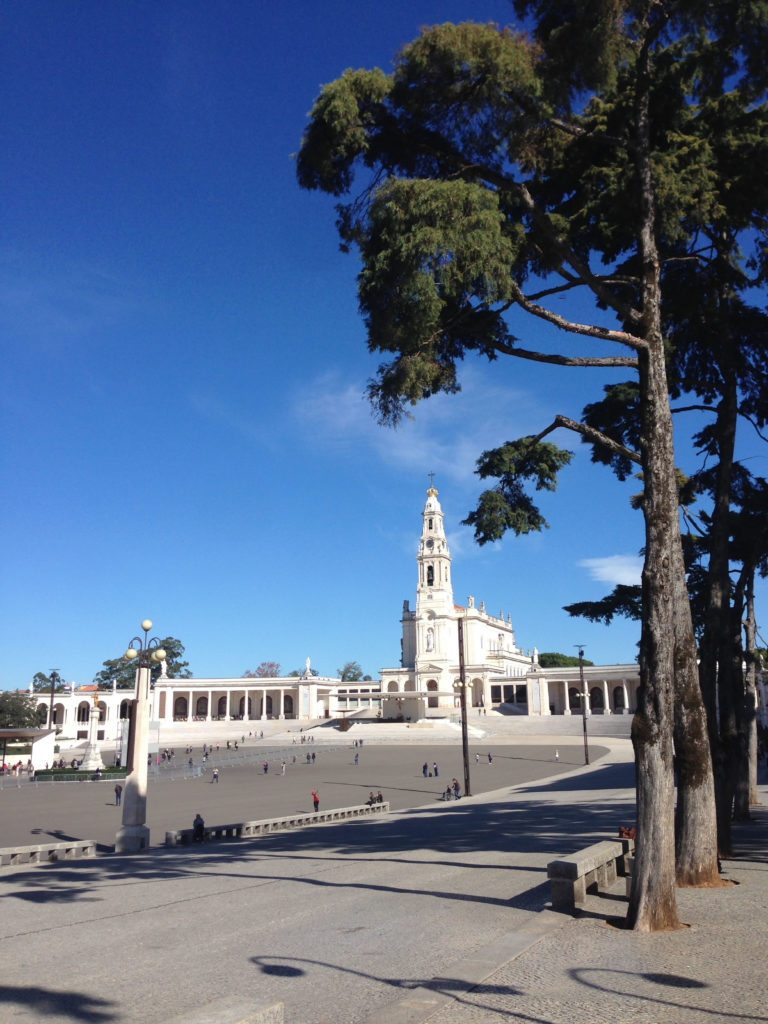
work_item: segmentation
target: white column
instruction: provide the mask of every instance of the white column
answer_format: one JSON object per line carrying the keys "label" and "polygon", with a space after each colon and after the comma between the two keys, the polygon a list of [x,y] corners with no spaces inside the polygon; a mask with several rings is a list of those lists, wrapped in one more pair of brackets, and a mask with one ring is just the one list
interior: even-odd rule
{"label": "white column", "polygon": [[279,691],[279,716],[278,716],[281,720],[285,718],[284,709],[284,689],[281,687]]}
{"label": "white column", "polygon": [[608,685],[608,680],[603,680],[604,703],[605,705],[605,714],[611,714],[610,699]]}
{"label": "white column", "polygon": [[261,698],[262,702],[260,720],[266,720],[267,716],[267,701],[268,691],[265,687],[261,692]]}
{"label": "white column", "polygon": [[226,692],[226,707],[225,716],[228,721],[231,714],[231,690],[229,687]]}
{"label": "white column", "polygon": [[212,692],[209,688],[207,698],[207,708],[206,721],[210,722],[212,717]]}
{"label": "white column", "polygon": [[622,679],[622,686],[624,702],[625,713],[629,713],[631,711],[629,699],[628,689],[626,679]]}
{"label": "white column", "polygon": [[564,715],[570,715],[571,713],[569,699],[569,686],[567,681],[563,681],[564,691]]}
{"label": "white column", "polygon": [[136,697],[133,714],[132,744],[128,754],[131,759],[131,771],[126,780],[122,804],[122,826],[118,831],[116,836],[115,853],[136,852],[149,846],[149,829],[146,825],[147,773],[149,709],[148,700],[150,676],[150,669],[139,667],[136,674]]}
{"label": "white column", "polygon": [[192,721],[194,711],[193,706],[193,691],[189,690],[188,693],[188,705],[187,720],[188,722]]}

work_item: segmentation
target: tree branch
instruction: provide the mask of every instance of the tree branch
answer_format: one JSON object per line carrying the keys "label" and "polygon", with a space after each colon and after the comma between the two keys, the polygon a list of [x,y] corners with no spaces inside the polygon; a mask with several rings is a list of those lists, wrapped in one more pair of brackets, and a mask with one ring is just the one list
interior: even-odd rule
{"label": "tree branch", "polygon": [[511,284],[515,300],[525,311],[552,324],[557,327],[568,332],[597,338],[625,345],[637,351],[642,351],[648,348],[647,344],[643,339],[622,331],[612,330],[595,325],[584,325],[569,320],[527,299],[517,284],[513,279]]}
{"label": "tree branch", "polygon": [[638,362],[636,358],[630,357],[607,357],[603,358],[577,357],[571,357],[553,354],[547,354],[505,345],[500,342],[492,346],[498,351],[506,355],[512,356],[538,362],[566,366],[593,367],[622,367],[637,368]]}
{"label": "tree branch", "polygon": [[587,425],[558,414],[550,425],[531,440],[531,444],[535,444],[548,434],[561,427],[569,429],[606,448],[615,453],[625,457],[634,463],[641,464],[641,458],[639,454],[613,440],[601,432]]}

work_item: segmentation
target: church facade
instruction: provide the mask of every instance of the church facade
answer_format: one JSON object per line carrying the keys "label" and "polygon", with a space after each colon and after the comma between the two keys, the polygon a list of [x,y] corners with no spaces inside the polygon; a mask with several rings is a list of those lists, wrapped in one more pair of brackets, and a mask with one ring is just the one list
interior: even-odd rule
{"label": "church facade", "polygon": [[[504,704],[507,709],[534,716],[581,714],[582,685],[578,668],[556,669],[539,666],[537,648],[525,650],[518,646],[510,614],[492,615],[470,595],[465,607],[454,602],[451,574],[451,559],[444,528],[444,517],[436,489],[430,485],[422,514],[422,523],[417,555],[417,579],[415,608],[406,599],[402,614],[401,665],[381,670],[382,707],[387,718],[396,707],[405,718],[450,711],[457,706],[461,676],[459,631],[463,634],[464,677],[467,688],[467,705],[482,710]],[[588,713],[629,714],[635,710],[639,675],[636,663],[610,666],[584,666],[584,683],[589,695]]]}

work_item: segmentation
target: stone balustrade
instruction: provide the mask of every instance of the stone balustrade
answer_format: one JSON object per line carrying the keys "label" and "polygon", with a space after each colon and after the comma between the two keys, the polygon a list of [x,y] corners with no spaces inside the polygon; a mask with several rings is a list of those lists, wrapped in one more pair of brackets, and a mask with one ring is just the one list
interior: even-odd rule
{"label": "stone balustrade", "polygon": [[[338,821],[346,819],[371,816],[389,812],[390,806],[388,800],[381,803],[366,804],[314,812],[307,812],[275,818],[253,821],[210,826],[205,826],[205,840],[252,837],[323,823]],[[183,845],[192,843],[193,828],[166,830],[165,846]]]}
{"label": "stone balustrade", "polygon": [[90,857],[94,857],[96,853],[96,842],[92,840],[69,840],[71,841],[45,843],[33,845],[9,847],[0,847],[0,866],[4,867],[25,864],[35,864]]}

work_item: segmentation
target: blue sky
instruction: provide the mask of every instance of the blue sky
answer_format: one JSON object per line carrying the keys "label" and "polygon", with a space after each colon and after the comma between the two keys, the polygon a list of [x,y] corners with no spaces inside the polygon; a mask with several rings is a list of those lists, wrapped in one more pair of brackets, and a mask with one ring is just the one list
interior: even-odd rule
{"label": "blue sky", "polygon": [[[154,619],[156,634],[181,638],[194,675],[239,675],[266,659],[300,669],[306,657],[325,675],[354,658],[371,674],[398,663],[402,601],[415,596],[415,556],[428,473],[434,471],[452,548],[455,599],[485,600],[489,611],[510,613],[521,647],[572,652],[579,641],[596,663],[633,660],[639,629],[629,622],[605,628],[569,618],[560,608],[637,578],[643,522],[627,505],[637,483],[622,485],[563,437],[579,453],[556,493],[541,500],[550,530],[479,549],[461,523],[483,488],[472,469],[482,450],[546,426],[557,411],[574,417],[613,378],[605,373],[469,360],[462,369],[462,395],[429,400],[398,432],[377,427],[362,394],[378,360],[368,354],[355,296],[356,256],[339,253],[331,199],[298,189],[292,160],[318,89],[350,66],[389,66],[393,53],[424,24],[467,19],[513,23],[512,6],[503,0],[256,2],[6,0],[0,25],[4,157],[1,168],[0,335],[3,340],[3,565],[0,688],[26,686],[35,672],[58,668],[66,679],[88,684],[105,659],[120,655],[145,616]],[[517,324],[527,348],[542,340],[537,324]]]}

